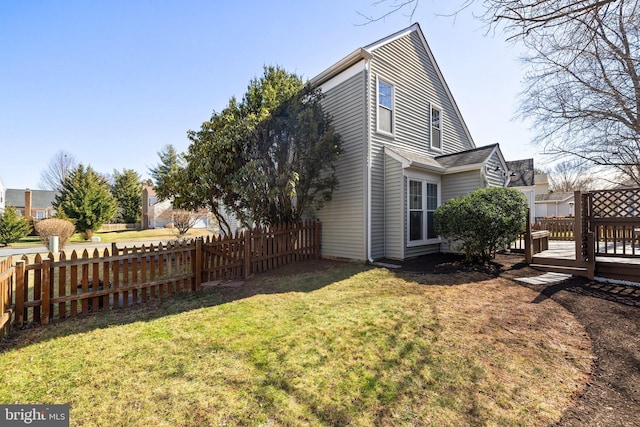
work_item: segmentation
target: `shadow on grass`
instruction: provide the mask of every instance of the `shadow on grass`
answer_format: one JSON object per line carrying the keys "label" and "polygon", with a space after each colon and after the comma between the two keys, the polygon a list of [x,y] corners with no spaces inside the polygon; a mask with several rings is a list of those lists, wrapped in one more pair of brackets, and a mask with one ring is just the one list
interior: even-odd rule
{"label": "shadow on grass", "polygon": [[205,288],[199,292],[182,294],[161,299],[152,299],[144,303],[123,309],[115,309],[78,316],[74,319],[54,320],[48,326],[34,325],[23,330],[13,330],[8,338],[0,342],[0,353],[48,340],[93,330],[139,322],[145,322],[168,316],[202,308],[216,306],[261,295],[280,294],[295,292],[311,292],[315,291],[369,269],[370,267],[360,264],[315,260],[294,264],[250,277],[247,281],[237,282],[237,286],[222,285]]}
{"label": "shadow on grass", "polygon": [[628,306],[640,308],[640,287],[631,286],[592,281],[584,278],[577,277],[573,277],[559,283],[547,285],[539,285],[520,283],[523,285],[539,292],[539,295],[531,302],[539,303],[563,291],[571,293],[610,301]]}

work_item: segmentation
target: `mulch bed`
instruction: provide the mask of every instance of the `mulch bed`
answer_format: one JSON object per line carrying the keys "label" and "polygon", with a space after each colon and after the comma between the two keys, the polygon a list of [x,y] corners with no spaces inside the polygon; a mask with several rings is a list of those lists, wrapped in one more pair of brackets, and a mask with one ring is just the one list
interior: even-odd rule
{"label": "mulch bed", "polygon": [[[539,292],[538,301],[549,298],[559,303],[576,317],[584,326],[592,341],[595,359],[592,377],[573,407],[567,409],[561,420],[555,425],[564,427],[601,426],[640,426],[640,287],[616,285],[591,281],[581,278],[572,278],[561,283],[549,285],[537,285],[518,283]],[[489,276],[513,279],[519,277],[533,277],[544,273],[530,268],[525,264],[521,255],[499,254],[491,264],[483,266],[465,264],[462,256],[451,254],[437,254],[417,258],[400,263],[396,261],[386,261],[401,267],[394,270],[412,273],[447,274],[466,272],[475,272]]]}

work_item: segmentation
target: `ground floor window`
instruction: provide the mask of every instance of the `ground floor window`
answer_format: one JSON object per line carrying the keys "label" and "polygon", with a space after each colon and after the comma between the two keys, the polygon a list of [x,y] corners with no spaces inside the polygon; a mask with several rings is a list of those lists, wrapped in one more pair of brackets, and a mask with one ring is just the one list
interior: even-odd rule
{"label": "ground floor window", "polygon": [[438,184],[424,180],[420,180],[412,178],[408,180],[408,201],[407,205],[408,209],[408,240],[410,244],[419,244],[431,239],[437,238],[434,225],[434,213],[438,206]]}

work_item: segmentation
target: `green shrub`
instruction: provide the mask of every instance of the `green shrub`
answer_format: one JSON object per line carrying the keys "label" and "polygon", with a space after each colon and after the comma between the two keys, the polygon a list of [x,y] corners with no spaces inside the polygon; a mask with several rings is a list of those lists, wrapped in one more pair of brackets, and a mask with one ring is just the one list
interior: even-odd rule
{"label": "green shrub", "polygon": [[527,217],[527,200],[521,192],[514,189],[497,187],[477,190],[466,196],[453,199],[442,205],[435,212],[434,217],[435,227],[438,234],[448,239],[450,247],[455,250],[462,250],[468,262],[477,261],[486,262],[494,257],[497,250],[504,247],[514,240],[525,229]]}
{"label": "green shrub", "polygon": [[11,206],[7,206],[0,215],[0,246],[6,246],[11,243],[13,243],[27,236],[31,232],[31,227],[28,219],[18,214],[15,208]]}
{"label": "green shrub", "polygon": [[75,230],[73,223],[67,220],[58,218],[51,218],[42,220],[36,223],[35,227],[36,231],[49,250],[49,238],[53,236],[58,236],[59,240],[58,244],[60,250],[66,245],[73,234],[74,234]]}

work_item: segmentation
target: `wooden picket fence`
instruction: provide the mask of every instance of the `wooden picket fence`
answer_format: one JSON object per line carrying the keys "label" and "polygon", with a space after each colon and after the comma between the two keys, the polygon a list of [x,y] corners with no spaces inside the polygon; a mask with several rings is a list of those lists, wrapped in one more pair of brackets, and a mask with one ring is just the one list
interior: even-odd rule
{"label": "wooden picket fence", "polygon": [[229,237],[216,237],[156,245],[120,247],[114,245],[109,249],[56,254],[38,255],[32,260],[25,256],[13,263],[11,258],[0,261],[0,300],[3,310],[0,326],[5,334],[12,322],[17,328],[31,323],[44,324],[93,312],[122,308],[143,303],[152,298],[162,298],[183,293],[200,291],[202,283],[217,280],[233,280],[295,262],[320,256],[320,223],[311,221],[306,223],[243,231]]}
{"label": "wooden picket fence", "polygon": [[8,333],[10,328],[13,311],[13,295],[14,273],[15,269],[12,263],[12,256],[4,259],[0,259],[0,307],[2,310],[0,318],[0,339],[5,337]]}

